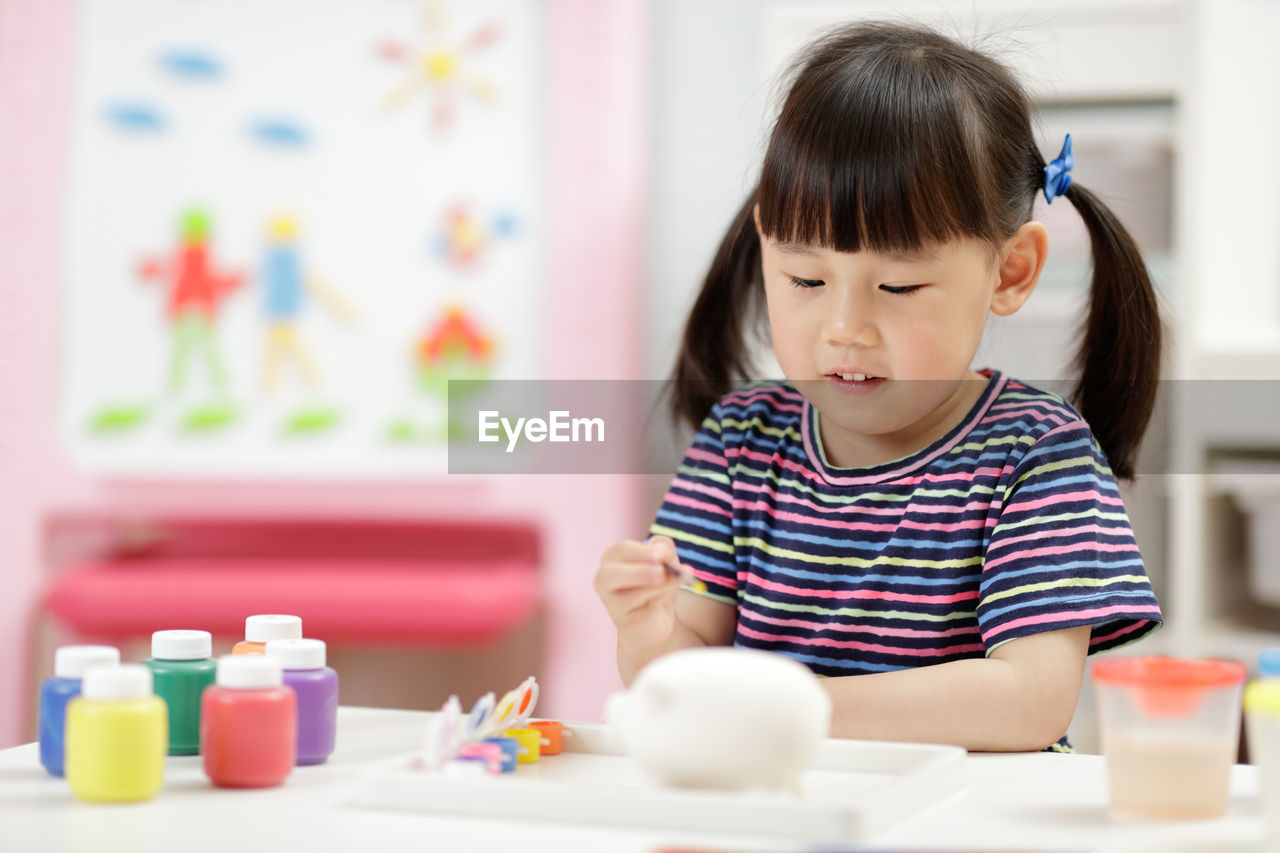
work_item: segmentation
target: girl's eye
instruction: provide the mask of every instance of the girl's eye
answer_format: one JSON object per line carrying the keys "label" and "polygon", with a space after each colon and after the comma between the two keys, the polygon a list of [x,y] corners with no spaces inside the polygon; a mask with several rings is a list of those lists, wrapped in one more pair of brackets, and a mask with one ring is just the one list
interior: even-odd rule
{"label": "girl's eye", "polygon": [[904,295],[908,295],[915,292],[923,287],[923,285],[889,285],[885,284],[880,286],[882,290],[892,294]]}
{"label": "girl's eye", "polygon": [[791,283],[796,287],[808,289],[822,286],[825,283],[821,280],[814,280],[804,279],[793,276],[791,278]]}

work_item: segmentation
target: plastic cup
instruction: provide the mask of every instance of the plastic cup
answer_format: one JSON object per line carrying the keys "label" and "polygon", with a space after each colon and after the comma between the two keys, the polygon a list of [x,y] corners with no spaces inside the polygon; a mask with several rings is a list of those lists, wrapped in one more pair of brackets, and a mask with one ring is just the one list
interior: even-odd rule
{"label": "plastic cup", "polygon": [[1241,698],[1246,669],[1237,662],[1217,660],[1191,660],[1166,657],[1108,658],[1093,667],[1102,748],[1107,764],[1110,810],[1114,816],[1168,820],[1213,818],[1227,813],[1230,771],[1238,750]]}

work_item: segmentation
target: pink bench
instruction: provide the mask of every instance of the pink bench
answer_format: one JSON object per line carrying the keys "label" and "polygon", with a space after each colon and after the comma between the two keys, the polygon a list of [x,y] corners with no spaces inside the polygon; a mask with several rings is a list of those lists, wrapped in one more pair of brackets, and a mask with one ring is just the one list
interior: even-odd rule
{"label": "pink bench", "polygon": [[162,628],[193,627],[232,637],[241,635],[247,614],[279,612],[301,615],[306,635],[354,643],[452,646],[484,643],[527,623],[542,601],[537,528],[527,523],[223,520],[167,520],[155,521],[139,542],[108,547],[105,552],[72,558],[56,573],[45,594],[45,609],[61,626],[82,637],[109,638],[143,635]]}

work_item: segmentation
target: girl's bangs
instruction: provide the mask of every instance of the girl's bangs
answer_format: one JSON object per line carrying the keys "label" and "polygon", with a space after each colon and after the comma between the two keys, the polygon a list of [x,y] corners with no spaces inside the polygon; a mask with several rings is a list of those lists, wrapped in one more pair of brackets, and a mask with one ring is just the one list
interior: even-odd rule
{"label": "girl's bangs", "polygon": [[874,86],[829,86],[817,96],[803,89],[792,93],[779,118],[765,156],[758,198],[762,228],[767,236],[782,243],[816,246],[844,252],[873,251],[887,254],[917,251],[958,238],[998,239],[1000,227],[992,215],[991,184],[980,177],[981,152],[975,150],[977,134],[965,126],[963,109],[954,91],[943,94],[920,78],[895,80],[888,87],[881,77]]}

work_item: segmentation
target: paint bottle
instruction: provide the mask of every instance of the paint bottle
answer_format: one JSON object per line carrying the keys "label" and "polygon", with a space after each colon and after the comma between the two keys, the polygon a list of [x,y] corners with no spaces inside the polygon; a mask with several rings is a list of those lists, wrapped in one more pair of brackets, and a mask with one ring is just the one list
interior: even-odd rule
{"label": "paint bottle", "polygon": [[201,748],[205,772],[216,786],[242,788],[275,786],[282,783],[292,770],[296,756],[297,724],[297,703],[293,689],[283,685],[282,670],[278,662],[256,654],[226,655],[218,659],[215,684],[203,692],[201,717]]}
{"label": "paint bottle", "polygon": [[1280,836],[1280,648],[1270,648],[1260,654],[1257,662],[1258,678],[1246,685],[1243,701],[1247,741],[1250,761],[1259,768],[1262,812],[1267,831],[1272,838]]}
{"label": "paint bottle", "polygon": [[338,698],[338,675],[334,669],[326,665],[326,646],[324,641],[316,639],[281,639],[269,641],[266,645],[266,657],[279,663],[283,670],[283,683],[293,689],[296,695],[298,724],[296,763],[301,766],[323,763],[334,750],[336,737]]}
{"label": "paint bottle", "polygon": [[111,802],[147,800],[161,788],[168,744],[167,707],[163,700],[153,694],[152,670],[140,664],[123,664],[112,666],[94,666],[84,673],[81,695],[72,700],[67,709],[65,762],[67,782],[76,796],[86,801]]}
{"label": "paint bottle", "polygon": [[237,643],[232,650],[232,654],[264,654],[266,642],[277,639],[295,639],[302,638],[301,617],[282,614],[261,614],[247,617],[245,627],[245,640]]}
{"label": "paint bottle", "polygon": [[155,693],[167,703],[169,711],[169,742],[168,751],[170,755],[193,755],[199,753],[199,733],[200,701],[203,690],[215,681],[216,661],[212,659],[212,640],[210,632],[197,630],[163,630],[152,633],[151,657],[143,662],[153,673]]}
{"label": "paint bottle", "polygon": [[61,777],[64,773],[65,716],[68,703],[80,694],[84,672],[93,666],[116,665],[120,664],[120,652],[116,647],[101,645],[75,645],[58,648],[55,653],[54,676],[46,679],[41,686],[38,709],[40,761],[50,774]]}

